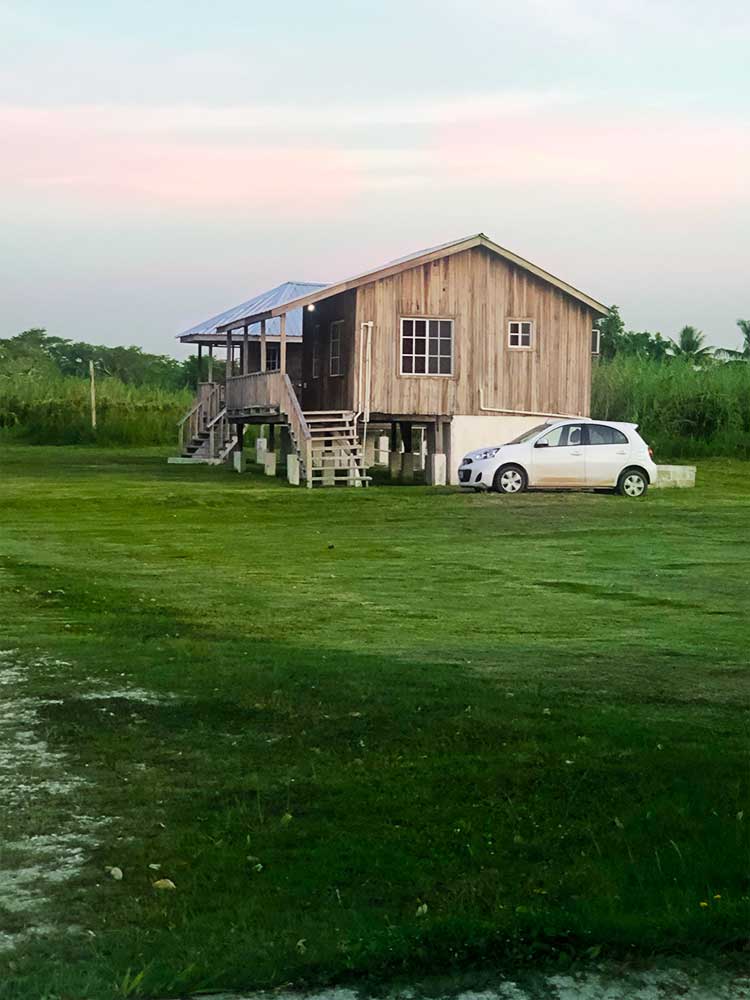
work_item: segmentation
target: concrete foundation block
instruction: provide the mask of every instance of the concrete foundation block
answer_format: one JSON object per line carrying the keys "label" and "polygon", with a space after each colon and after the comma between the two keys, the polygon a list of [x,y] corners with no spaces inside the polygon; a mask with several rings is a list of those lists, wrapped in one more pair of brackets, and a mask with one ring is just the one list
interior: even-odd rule
{"label": "concrete foundation block", "polygon": [[277,463],[276,460],[276,452],[265,451],[263,462],[264,468],[264,472],[266,476],[275,476]]}
{"label": "concrete foundation block", "polygon": [[246,470],[246,456],[244,451],[234,451],[232,455],[232,459],[234,471],[240,473],[244,473]]}
{"label": "concrete foundation block", "polygon": [[267,451],[267,439],[260,437],[256,441],[256,459],[257,463],[262,465],[264,462],[264,457]]}
{"label": "concrete foundation block", "polygon": [[377,438],[376,445],[376,454],[375,461],[377,465],[384,466],[388,466],[389,444],[389,439],[387,435],[382,435]]}
{"label": "concrete foundation block", "polygon": [[417,465],[417,456],[412,452],[404,452],[402,456],[401,477],[404,482],[413,482],[414,480],[415,469]]}
{"label": "concrete foundation block", "polygon": [[447,477],[447,468],[446,455],[442,453],[437,453],[427,456],[425,470],[425,477],[427,485],[440,486],[446,486]]}
{"label": "concrete foundation block", "polygon": [[651,485],[656,488],[689,488],[695,486],[696,476],[696,467],[690,466],[657,465],[658,474],[656,482]]}
{"label": "concrete foundation block", "polygon": [[298,456],[295,454],[288,454],[286,462],[288,483],[291,485],[300,486],[300,462]]}
{"label": "concrete foundation block", "polygon": [[400,479],[402,466],[402,456],[400,451],[390,451],[388,460],[390,476],[392,480]]}

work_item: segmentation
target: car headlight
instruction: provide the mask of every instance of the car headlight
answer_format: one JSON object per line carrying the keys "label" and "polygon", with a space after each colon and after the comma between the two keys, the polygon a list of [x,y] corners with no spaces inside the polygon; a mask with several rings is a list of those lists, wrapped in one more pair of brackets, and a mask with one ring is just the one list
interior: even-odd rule
{"label": "car headlight", "polygon": [[484,460],[493,458],[499,451],[501,449],[498,447],[494,448],[487,449],[479,453],[478,458],[480,460]]}

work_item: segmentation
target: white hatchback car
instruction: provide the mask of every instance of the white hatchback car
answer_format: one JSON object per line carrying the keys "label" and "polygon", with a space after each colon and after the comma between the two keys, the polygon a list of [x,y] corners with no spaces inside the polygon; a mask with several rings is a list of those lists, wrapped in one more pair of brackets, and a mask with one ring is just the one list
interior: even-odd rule
{"label": "white hatchback car", "polygon": [[638,434],[636,424],[628,423],[569,419],[548,422],[532,428],[506,444],[478,449],[469,453],[463,458],[459,468],[459,480],[462,487],[481,490],[493,489],[501,493],[519,493],[528,488],[566,488],[581,489],[610,488],[627,497],[641,497],[657,476],[657,468],[653,461],[653,452]]}

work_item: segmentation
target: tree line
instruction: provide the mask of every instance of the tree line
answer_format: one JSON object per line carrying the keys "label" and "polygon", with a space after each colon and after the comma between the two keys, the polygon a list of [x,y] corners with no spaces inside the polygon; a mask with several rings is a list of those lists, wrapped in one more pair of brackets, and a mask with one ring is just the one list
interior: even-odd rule
{"label": "tree line", "polygon": [[600,333],[600,356],[607,361],[619,357],[635,357],[661,362],[674,358],[681,358],[695,365],[703,366],[718,361],[750,361],[750,319],[740,319],[736,321],[743,338],[743,347],[739,350],[724,348],[714,348],[706,344],[703,332],[690,325],[684,326],[674,338],[666,338],[657,332],[627,330],[617,306],[612,305],[608,316],[599,320],[597,326]]}
{"label": "tree line", "polygon": [[[168,356],[148,353],[136,346],[116,347],[72,341],[48,334],[44,328],[34,328],[7,339],[0,339],[0,374],[7,376],[30,376],[45,377],[56,376],[89,377],[89,363],[93,362],[97,374],[114,378],[129,386],[177,391],[196,387],[199,373],[197,357],[193,356],[183,361]],[[202,377],[205,378],[205,362]]]}

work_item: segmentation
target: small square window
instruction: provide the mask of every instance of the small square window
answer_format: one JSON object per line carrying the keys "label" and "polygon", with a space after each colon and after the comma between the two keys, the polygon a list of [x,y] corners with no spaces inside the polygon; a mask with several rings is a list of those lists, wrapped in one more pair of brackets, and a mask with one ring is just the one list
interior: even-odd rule
{"label": "small square window", "polygon": [[533,348],[534,330],[534,322],[529,320],[516,320],[508,322],[508,346],[512,348],[529,349]]}
{"label": "small square window", "polygon": [[601,330],[594,328],[591,333],[591,351],[592,355],[600,355],[601,351]]}

